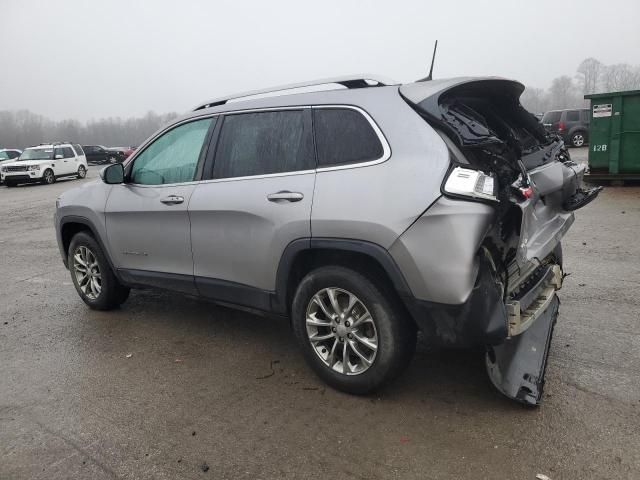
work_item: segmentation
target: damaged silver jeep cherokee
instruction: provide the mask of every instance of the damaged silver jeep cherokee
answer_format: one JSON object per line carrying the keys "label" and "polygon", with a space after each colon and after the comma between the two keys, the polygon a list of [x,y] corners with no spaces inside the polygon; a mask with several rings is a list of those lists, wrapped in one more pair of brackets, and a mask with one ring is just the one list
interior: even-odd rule
{"label": "damaged silver jeep cherokee", "polygon": [[414,354],[417,328],[431,342],[452,346],[487,346],[486,364],[491,381],[502,393],[525,404],[537,404],[541,397],[546,360],[559,304],[556,292],[562,285],[561,239],[574,220],[573,211],[594,199],[598,191],[581,188],[584,167],[571,161],[561,139],[551,135],[520,105],[521,83],[497,78],[465,78],[398,84],[368,76],[339,78],[226,97],[205,103],[152,136],[124,165],[114,164],[101,171],[101,180],[66,192],[58,199],[55,221],[60,252],[80,296],[91,308],[108,310],[125,302],[130,288],[157,287],[207,298],[226,305],[289,317],[307,362],[327,383],[346,392],[368,393],[399,375]]}

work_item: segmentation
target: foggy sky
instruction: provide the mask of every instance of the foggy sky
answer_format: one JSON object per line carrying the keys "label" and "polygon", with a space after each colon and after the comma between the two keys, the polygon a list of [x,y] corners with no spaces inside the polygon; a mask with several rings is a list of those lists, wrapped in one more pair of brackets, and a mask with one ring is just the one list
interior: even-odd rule
{"label": "foggy sky", "polygon": [[230,93],[317,78],[364,72],[380,74],[404,82],[426,76],[434,39],[440,40],[434,78],[467,75],[498,75],[517,79],[528,85],[546,88],[554,77],[565,74],[573,76],[580,60],[593,55],[605,64],[622,63],[640,64],[640,0],[528,1],[505,0],[493,1],[331,1],[182,1],[0,0],[0,109],[28,109],[54,119],[75,118],[82,120],[113,116],[139,116],[150,110],[184,112],[202,101]]}

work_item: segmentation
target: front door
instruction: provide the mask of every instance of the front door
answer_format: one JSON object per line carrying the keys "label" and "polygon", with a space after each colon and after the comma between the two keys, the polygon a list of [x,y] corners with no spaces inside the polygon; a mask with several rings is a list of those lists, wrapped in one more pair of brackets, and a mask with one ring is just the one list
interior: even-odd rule
{"label": "front door", "polygon": [[145,284],[194,293],[190,223],[187,209],[196,185],[195,181],[199,162],[203,161],[206,140],[214,119],[208,118],[184,123],[165,132],[144,149],[127,169],[126,183],[114,186],[109,195],[105,209],[107,236],[114,263],[125,279],[133,283]]}
{"label": "front door", "polygon": [[221,127],[210,179],[202,182],[196,187],[189,208],[191,222],[195,280],[200,294],[219,300],[269,311],[270,295],[275,289],[278,264],[287,245],[293,240],[311,237],[310,220],[315,178],[315,161],[312,142],[310,109],[303,109],[226,114]]}

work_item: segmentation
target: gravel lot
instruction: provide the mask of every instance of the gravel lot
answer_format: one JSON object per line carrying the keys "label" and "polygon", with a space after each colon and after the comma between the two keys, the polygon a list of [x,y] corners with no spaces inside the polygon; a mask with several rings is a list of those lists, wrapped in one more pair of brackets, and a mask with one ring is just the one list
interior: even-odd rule
{"label": "gravel lot", "polygon": [[[299,479],[309,478],[534,479],[538,472],[555,479],[640,479],[640,295],[640,189],[636,187],[608,187],[597,201],[577,213],[577,220],[564,242],[566,271],[570,273],[560,294],[562,305],[550,356],[543,406],[536,409],[523,408],[496,394],[484,372],[482,352],[419,350],[406,375],[385,391],[373,397],[353,397],[326,388],[305,365],[286,322],[266,319],[165,292],[135,291],[121,310],[108,313],[91,311],[80,301],[60,260],[52,224],[55,197],[61,192],[97,177],[93,167],[87,180],[60,181],[52,186],[0,187],[0,445],[0,479],[134,478]],[[584,157],[584,151],[573,151],[575,158]]]}

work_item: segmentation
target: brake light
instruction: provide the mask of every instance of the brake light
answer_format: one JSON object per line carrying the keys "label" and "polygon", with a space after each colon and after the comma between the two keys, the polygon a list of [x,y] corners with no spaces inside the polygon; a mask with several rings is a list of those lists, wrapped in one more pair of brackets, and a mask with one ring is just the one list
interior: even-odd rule
{"label": "brake light", "polygon": [[564,122],[559,122],[558,127],[558,131],[563,131],[565,129],[565,125]]}

